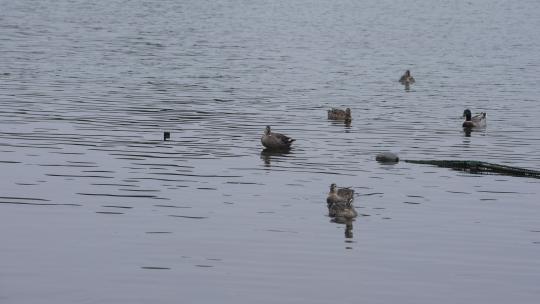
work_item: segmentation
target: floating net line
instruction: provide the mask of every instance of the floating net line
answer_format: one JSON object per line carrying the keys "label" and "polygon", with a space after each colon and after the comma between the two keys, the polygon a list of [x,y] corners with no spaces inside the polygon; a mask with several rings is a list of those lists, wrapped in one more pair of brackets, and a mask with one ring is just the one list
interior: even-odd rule
{"label": "floating net line", "polygon": [[540,178],[540,171],[510,166],[502,165],[479,161],[463,160],[404,160],[405,162],[419,164],[425,164],[465,171],[477,174],[499,174],[525,177]]}

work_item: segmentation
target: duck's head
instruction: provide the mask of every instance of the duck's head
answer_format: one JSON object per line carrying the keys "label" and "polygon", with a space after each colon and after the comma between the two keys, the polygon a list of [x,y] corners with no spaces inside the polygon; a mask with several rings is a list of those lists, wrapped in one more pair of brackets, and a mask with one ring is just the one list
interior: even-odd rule
{"label": "duck's head", "polygon": [[472,116],[472,114],[470,110],[469,109],[465,109],[463,113],[463,117],[467,118],[466,119],[466,121],[470,121]]}
{"label": "duck's head", "polygon": [[346,108],[346,115],[347,117],[351,117],[351,109],[350,108]]}
{"label": "duck's head", "polygon": [[270,126],[266,126],[265,133],[265,135],[269,135],[271,132],[271,127]]}
{"label": "duck's head", "polygon": [[333,182],[330,186],[330,191],[331,193],[335,193],[336,191],[337,185],[334,183]]}
{"label": "duck's head", "polygon": [[410,74],[410,70],[406,70],[405,75],[408,77],[412,76]]}

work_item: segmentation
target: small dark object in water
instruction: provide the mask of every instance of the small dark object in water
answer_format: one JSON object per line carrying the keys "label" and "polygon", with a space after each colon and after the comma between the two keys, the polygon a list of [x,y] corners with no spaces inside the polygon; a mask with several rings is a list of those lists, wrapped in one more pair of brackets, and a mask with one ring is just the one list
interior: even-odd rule
{"label": "small dark object in water", "polygon": [[406,71],[400,78],[399,82],[404,85],[408,86],[411,84],[415,83],[415,79],[414,78],[411,74],[409,70],[406,70]]}
{"label": "small dark object in water", "polygon": [[170,139],[170,132],[164,132],[163,136],[163,140],[166,141]]}
{"label": "small dark object in water", "polygon": [[376,161],[383,163],[395,163],[399,162],[399,157],[395,154],[391,152],[382,152],[384,153],[379,153],[376,157]]}

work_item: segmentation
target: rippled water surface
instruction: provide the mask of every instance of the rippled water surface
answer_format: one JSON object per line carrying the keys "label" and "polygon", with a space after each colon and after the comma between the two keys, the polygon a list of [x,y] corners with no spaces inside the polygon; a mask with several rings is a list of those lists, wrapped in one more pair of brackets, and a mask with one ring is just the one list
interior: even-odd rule
{"label": "rippled water surface", "polygon": [[[540,216],[539,179],[496,175],[476,175],[432,166],[404,163],[385,165],[374,162],[376,153],[393,150],[403,159],[473,159],[540,170],[540,39],[540,2],[533,0],[395,1],[260,1],[90,1],[72,0],[45,1],[0,1],[0,269],[0,303],[333,303],[537,303],[540,296]],[[327,216],[326,199],[330,183],[355,188],[358,219],[347,223],[334,222]],[[263,152],[260,139],[266,125],[297,139],[289,153]],[[487,112],[488,128],[466,135],[461,128],[463,109]],[[326,120],[326,109],[351,107],[353,119],[351,126]],[[409,68],[417,81],[407,90],[396,81]],[[161,141],[164,131],[171,132],[171,141]]]}

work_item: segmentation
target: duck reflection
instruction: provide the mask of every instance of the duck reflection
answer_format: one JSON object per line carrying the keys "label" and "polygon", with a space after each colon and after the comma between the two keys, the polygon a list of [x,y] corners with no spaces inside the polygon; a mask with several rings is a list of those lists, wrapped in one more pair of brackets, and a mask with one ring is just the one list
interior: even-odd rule
{"label": "duck reflection", "polygon": [[352,123],[353,122],[349,120],[347,121],[333,120],[329,120],[329,121],[332,125],[341,126],[345,126],[346,132],[348,132],[351,127]]}
{"label": "duck reflection", "polygon": [[464,128],[463,127],[463,131],[464,137],[471,137],[473,132],[474,134],[475,132],[475,136],[482,136],[486,135],[486,130],[484,129],[465,128]]}
{"label": "duck reflection", "polygon": [[410,91],[410,84],[409,83],[405,83],[404,86],[405,91],[408,91],[406,92]]}
{"label": "duck reflection", "polygon": [[266,167],[270,167],[271,165],[272,160],[278,160],[281,158],[285,157],[289,154],[292,153],[288,150],[279,151],[268,149],[263,149],[260,154],[260,158],[263,160]]}
{"label": "duck reflection", "polygon": [[352,239],[353,237],[353,223],[354,219],[353,218],[339,217],[336,217],[332,218],[331,222],[342,224],[345,224],[345,228],[344,233],[346,239]]}

